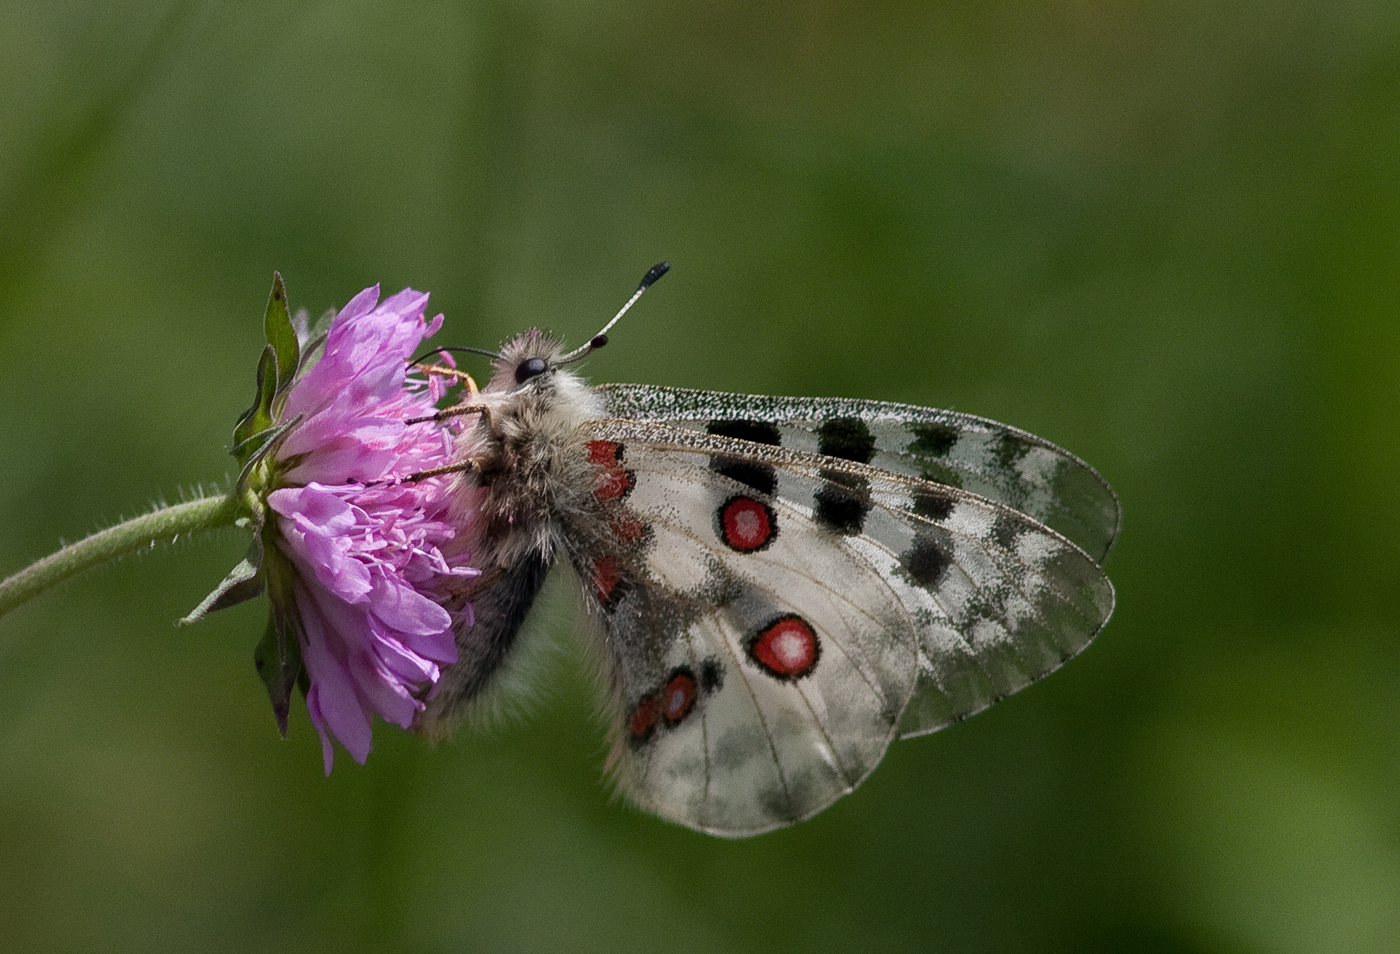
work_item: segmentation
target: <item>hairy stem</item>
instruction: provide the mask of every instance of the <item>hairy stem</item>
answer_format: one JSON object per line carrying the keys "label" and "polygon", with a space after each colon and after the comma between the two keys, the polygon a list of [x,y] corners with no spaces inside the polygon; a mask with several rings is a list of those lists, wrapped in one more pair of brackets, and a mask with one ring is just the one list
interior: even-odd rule
{"label": "hairy stem", "polygon": [[183,536],[233,525],[247,510],[234,496],[204,498],[171,506],[131,519],[72,544],[44,558],[0,583],[0,616],[77,573],[112,559],[150,547],[161,541],[173,542]]}

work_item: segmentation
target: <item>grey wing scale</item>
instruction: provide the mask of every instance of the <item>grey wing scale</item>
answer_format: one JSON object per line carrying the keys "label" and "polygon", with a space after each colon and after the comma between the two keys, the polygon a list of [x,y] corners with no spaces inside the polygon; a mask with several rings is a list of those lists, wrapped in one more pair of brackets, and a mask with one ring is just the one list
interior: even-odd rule
{"label": "grey wing scale", "polygon": [[1113,609],[1112,587],[1093,558],[1053,529],[995,499],[851,461],[664,424],[607,419],[587,424],[590,437],[614,447],[630,492],[607,502],[608,520],[583,521],[570,530],[570,555],[600,626],[600,653],[612,674],[622,738],[615,751],[619,783],[641,803],[666,817],[716,834],[749,835],[806,817],[853,788],[877,763],[890,739],[934,730],[980,709],[1050,672],[1089,643]]}
{"label": "grey wing scale", "polygon": [[842,421],[860,421],[870,438],[869,455],[859,462],[886,471],[958,488],[1008,506],[1056,530],[1102,564],[1119,530],[1121,515],[1117,496],[1096,470],[1076,456],[1028,432],[973,415],[888,402],[840,398],[769,397],[639,385],[610,384],[597,389],[605,398],[610,416],[704,431],[718,422],[762,422],[778,429],[773,436],[785,449],[829,454],[823,445],[843,440]]}

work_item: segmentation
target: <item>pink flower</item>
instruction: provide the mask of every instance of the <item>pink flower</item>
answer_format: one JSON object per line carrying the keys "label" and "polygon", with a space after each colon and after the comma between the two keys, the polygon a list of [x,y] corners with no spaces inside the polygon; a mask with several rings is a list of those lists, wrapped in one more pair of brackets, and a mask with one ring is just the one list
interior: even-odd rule
{"label": "pink flower", "polygon": [[295,605],[275,607],[274,615],[292,621],[309,685],[306,695],[309,714],[322,739],[326,773],[332,769],[331,735],[361,764],[371,750],[371,715],[408,728],[444,666],[456,661],[453,627],[470,624],[470,609],[460,597],[465,582],[480,572],[468,566],[449,517],[448,476],[406,481],[412,475],[451,463],[452,435],[443,425],[430,421],[406,425],[405,420],[434,414],[439,389],[408,373],[408,362],[423,339],[438,330],[443,318],[424,319],[427,294],[406,290],[378,303],[378,286],[362,291],[334,317],[319,361],[294,379],[277,416],[279,422],[301,418],[274,453],[268,502],[271,538],[294,572],[291,579],[270,587],[274,597],[290,592]]}

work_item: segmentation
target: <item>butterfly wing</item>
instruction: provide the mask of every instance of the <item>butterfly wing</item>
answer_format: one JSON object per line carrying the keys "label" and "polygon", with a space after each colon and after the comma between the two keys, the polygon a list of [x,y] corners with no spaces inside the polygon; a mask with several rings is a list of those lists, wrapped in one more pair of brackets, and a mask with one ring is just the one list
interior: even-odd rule
{"label": "butterfly wing", "polygon": [[[647,809],[694,828],[729,837],[756,834],[806,818],[856,786],[882,758],[917,679],[918,649],[901,605],[878,572],[847,547],[812,547],[802,513],[780,498],[744,504],[745,484],[708,468],[696,449],[669,446],[663,434],[612,427],[606,422],[593,428],[592,452],[606,467],[597,491],[607,518],[576,518],[566,532],[566,547],[599,627],[598,648],[613,688],[618,735],[611,760],[621,788]],[[715,528],[715,514],[728,506],[728,530]],[[702,436],[676,429],[682,441]]]}
{"label": "butterfly wing", "polygon": [[621,787],[641,804],[665,817],[717,835],[757,834],[808,817],[856,786],[878,762],[892,737],[930,730],[979,709],[1051,670],[1083,647],[1108,617],[1113,591],[1092,558],[1042,524],[989,499],[844,460],[659,424],[609,420],[589,423],[590,451],[602,473],[595,495],[603,513],[567,519],[566,545],[598,624],[602,663],[611,676],[619,736],[613,757]]}
{"label": "butterfly wing", "polygon": [[638,385],[600,385],[612,417],[670,424],[850,460],[893,473],[962,489],[1008,506],[1056,530],[1102,564],[1121,526],[1117,496],[1095,469],[1072,454],[1028,432],[972,415],[888,402],[840,398],[803,398],[758,396]]}

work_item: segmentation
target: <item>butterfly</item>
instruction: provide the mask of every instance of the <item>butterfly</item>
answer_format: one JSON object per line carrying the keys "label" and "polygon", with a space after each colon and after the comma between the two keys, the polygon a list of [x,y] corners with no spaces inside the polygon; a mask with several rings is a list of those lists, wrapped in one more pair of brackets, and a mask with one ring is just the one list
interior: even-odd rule
{"label": "butterfly", "polygon": [[[442,738],[500,678],[537,595],[555,562],[570,567],[582,593],[591,650],[604,677],[613,744],[608,763],[620,790],[646,810],[696,830],[730,838],[759,834],[808,818],[861,784],[893,740],[931,732],[971,715],[1057,669],[1094,639],[1113,611],[1114,592],[1101,567],[1119,529],[1119,501],[1105,480],[1082,460],[1029,433],[972,415],[869,400],[767,397],[640,385],[589,385],[568,366],[604,344],[612,322],[586,346],[568,353],[556,338],[531,329],[503,345],[488,385],[445,414],[473,415],[458,437],[454,492],[481,574],[467,595],[475,621],[456,632],[459,661],[446,669],[416,727]],[[670,266],[652,268],[619,316]]]}

